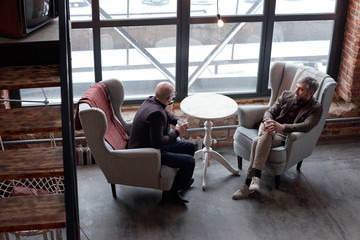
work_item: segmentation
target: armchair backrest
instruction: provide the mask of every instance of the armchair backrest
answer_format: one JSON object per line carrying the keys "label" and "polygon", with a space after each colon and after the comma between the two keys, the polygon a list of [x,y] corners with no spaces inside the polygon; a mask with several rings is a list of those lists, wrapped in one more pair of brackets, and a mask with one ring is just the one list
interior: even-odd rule
{"label": "armchair backrest", "polygon": [[[306,66],[300,66],[287,63],[280,62],[276,62],[271,66],[270,75],[269,79],[271,88],[271,95],[269,105],[272,105],[275,101],[282,93],[285,90],[295,90],[297,81],[301,78],[309,76],[317,80],[319,84],[319,88],[315,94],[314,93],[314,98],[321,102],[322,100],[322,94],[324,91],[324,87],[326,87],[328,83],[332,83],[336,85],[335,80],[328,75],[314,68]],[[323,109],[327,112],[329,109]]]}
{"label": "armchair backrest", "polygon": [[131,128],[132,124],[132,122],[126,122],[121,113],[121,108],[123,104],[125,94],[124,89],[122,82],[117,79],[108,79],[110,80],[105,80],[100,83],[102,83],[106,86],[113,109],[114,113],[117,118],[121,123],[127,132],[128,135],[130,135]]}
{"label": "armchair backrest", "polygon": [[[86,103],[79,103],[79,114],[82,126],[83,127],[85,136],[95,158],[98,156],[103,156],[112,148],[108,142],[106,141],[104,137],[108,127],[106,118],[105,114],[101,109],[93,107]],[[129,135],[131,130],[132,122],[128,122],[123,119],[121,112],[121,107],[123,103],[124,97],[124,88],[120,80],[114,79],[109,79],[101,82],[106,87],[110,101],[111,107],[116,119],[121,123],[128,135]]]}
{"label": "armchair backrest", "polygon": [[[124,149],[130,132],[132,123],[125,121],[121,114],[121,108],[124,97],[124,89],[122,83],[116,79],[109,79],[96,84],[88,89],[79,101],[79,108],[78,115],[83,129],[86,138],[92,139],[88,141],[90,148],[96,151],[106,150],[108,145],[113,149]],[[93,138],[97,140],[93,143],[92,143]],[[94,156],[97,154],[93,151]],[[101,139],[103,138],[107,141]]]}

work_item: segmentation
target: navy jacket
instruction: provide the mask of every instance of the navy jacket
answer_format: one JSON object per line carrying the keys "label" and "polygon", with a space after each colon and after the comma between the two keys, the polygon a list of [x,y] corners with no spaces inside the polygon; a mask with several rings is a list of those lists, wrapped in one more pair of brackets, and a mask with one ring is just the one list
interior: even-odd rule
{"label": "navy jacket", "polygon": [[158,149],[162,149],[169,144],[175,143],[179,133],[176,129],[169,132],[170,124],[176,125],[177,121],[177,117],[175,116],[167,110],[165,105],[156,100],[155,96],[151,96],[146,99],[137,112],[134,118],[129,141],[128,148],[143,148],[150,147]]}

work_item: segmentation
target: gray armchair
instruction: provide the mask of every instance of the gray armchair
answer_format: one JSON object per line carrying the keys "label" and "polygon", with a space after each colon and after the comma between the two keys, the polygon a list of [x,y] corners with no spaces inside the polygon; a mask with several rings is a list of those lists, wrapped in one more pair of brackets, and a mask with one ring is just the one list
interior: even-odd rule
{"label": "gray armchair", "polygon": [[275,101],[280,94],[285,90],[294,90],[298,79],[306,76],[310,76],[316,79],[319,83],[319,88],[314,96],[321,104],[323,109],[323,113],[319,122],[313,129],[306,133],[300,132],[292,132],[287,138],[284,146],[276,147],[271,149],[266,165],[266,170],[275,176],[275,188],[279,188],[281,174],[291,167],[297,164],[297,169],[299,172],[303,159],[311,155],[319,138],[323,128],[336,86],[336,82],[328,75],[310,67],[300,66],[284,63],[274,63],[271,68],[270,73],[271,97],[268,105],[260,105],[240,106],[238,110],[238,117],[239,125],[234,134],[234,144],[233,142],[234,151],[237,156],[239,169],[242,169],[242,159],[250,160],[250,156],[252,140],[258,135],[258,129],[264,113]]}
{"label": "gray armchair", "polygon": [[[160,154],[160,150],[152,148],[126,149],[120,150],[114,150],[104,138],[107,127],[106,117],[103,111],[98,108],[91,107],[86,103],[80,103],[78,112],[81,124],[84,131],[85,137],[94,158],[107,180],[111,185],[113,197],[116,197],[116,193],[115,184],[134,186],[157,189],[168,191],[172,186],[177,170],[161,164]],[[111,79],[100,82],[105,85],[108,91],[110,100],[115,116],[119,120],[126,130],[127,134],[130,134],[132,123],[124,120],[121,113],[121,108],[124,98],[124,88],[121,82],[116,79]]]}

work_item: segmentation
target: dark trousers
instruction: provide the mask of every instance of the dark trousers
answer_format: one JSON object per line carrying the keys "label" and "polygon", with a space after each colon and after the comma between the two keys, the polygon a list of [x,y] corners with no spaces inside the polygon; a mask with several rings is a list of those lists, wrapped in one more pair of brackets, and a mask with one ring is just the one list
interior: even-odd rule
{"label": "dark trousers", "polygon": [[195,166],[195,161],[193,157],[195,150],[195,145],[191,142],[181,140],[177,140],[176,143],[171,144],[166,147],[161,153],[161,163],[170,167],[179,169],[175,178],[172,186],[172,190],[181,190],[187,188],[189,184],[192,177]]}

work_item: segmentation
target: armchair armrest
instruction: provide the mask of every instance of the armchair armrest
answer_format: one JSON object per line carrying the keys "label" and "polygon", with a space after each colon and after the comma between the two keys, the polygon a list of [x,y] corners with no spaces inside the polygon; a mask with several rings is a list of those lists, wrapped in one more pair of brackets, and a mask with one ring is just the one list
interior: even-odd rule
{"label": "armchair armrest", "polygon": [[301,139],[304,135],[306,133],[300,132],[294,132],[290,133],[287,137],[287,138],[285,142],[285,148],[291,148],[292,144],[299,139]]}
{"label": "armchair armrest", "polygon": [[129,161],[129,166],[130,164],[133,166],[144,168],[150,167],[154,168],[160,168],[161,162],[160,158],[161,160],[160,150],[153,148],[137,148],[137,149],[115,150],[110,150],[111,158],[113,158],[115,162],[116,161],[121,161],[125,162]]}
{"label": "armchair armrest", "polygon": [[105,176],[110,183],[115,183],[131,185],[136,186],[147,186],[151,185],[155,186],[158,184],[161,166],[161,159],[160,150],[152,148],[139,148],[137,149],[113,150],[107,151],[106,156],[103,156],[100,160],[101,162],[97,161]]}
{"label": "armchair armrest", "polygon": [[161,159],[160,150],[152,148],[139,148],[137,149],[113,150],[109,150],[109,154],[107,157],[107,161],[112,162],[112,164],[121,164],[122,168],[126,168],[128,172],[133,170],[139,173],[139,174],[143,173],[154,172],[158,172],[161,166]]}
{"label": "armchair armrest", "polygon": [[293,132],[289,134],[285,142],[285,146],[284,146],[287,152],[287,158],[288,160],[287,165],[287,169],[301,161],[307,157],[311,155],[312,152],[315,147],[317,139],[315,140],[313,136],[312,131],[306,133],[304,132]]}
{"label": "armchair armrest", "polygon": [[262,120],[264,113],[269,107],[268,105],[247,105],[245,106],[239,106],[238,111],[238,119],[239,125],[248,128],[252,129],[257,128],[256,125]]}

